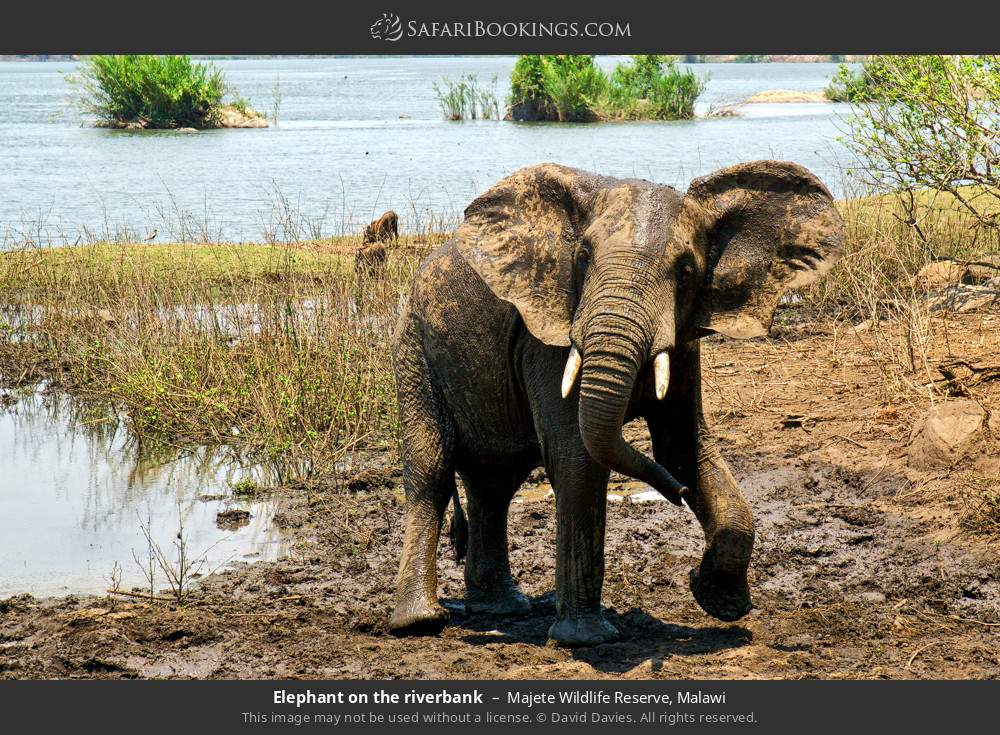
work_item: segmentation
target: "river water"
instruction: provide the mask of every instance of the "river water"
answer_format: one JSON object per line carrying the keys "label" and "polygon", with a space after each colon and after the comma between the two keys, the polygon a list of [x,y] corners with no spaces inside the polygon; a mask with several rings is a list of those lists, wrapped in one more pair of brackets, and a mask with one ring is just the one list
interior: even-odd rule
{"label": "river water", "polygon": [[[235,562],[273,559],[287,552],[287,540],[272,526],[273,504],[266,500],[243,502],[233,497],[231,484],[240,478],[240,470],[224,452],[202,449],[182,456],[145,453],[106,413],[87,414],[76,401],[41,391],[21,395],[10,405],[11,393],[0,392],[0,598],[26,591],[36,595],[101,594],[115,583],[125,590],[150,587],[146,576],[151,556],[149,539],[162,551],[164,564],[153,563],[154,590],[169,589],[167,570],[179,572],[178,533],[184,542],[191,573],[204,575]],[[228,524],[219,520],[219,512],[243,510],[251,515]]]}
{"label": "river water", "polygon": [[[404,228],[414,230],[438,218],[454,220],[471,198],[514,169],[531,163],[554,161],[617,176],[634,176],[683,187],[696,176],[736,162],[761,158],[791,159],[812,168],[836,192],[840,187],[842,150],[836,140],[838,119],[845,106],[832,104],[771,104],[746,106],[743,117],[675,122],[560,124],[443,120],[432,84],[470,72],[487,85],[494,76],[501,101],[506,95],[514,57],[382,57],[219,60],[229,83],[260,110],[270,112],[280,89],[279,125],[263,130],[223,130],[198,133],[110,131],[89,126],[71,103],[71,87],[66,78],[77,70],[73,62],[5,62],[0,64],[0,224],[7,246],[22,240],[74,241],[84,227],[93,235],[112,234],[126,226],[143,237],[158,229],[160,242],[198,235],[237,240],[259,240],[291,210],[314,230],[329,235],[352,231],[385,209],[396,209]],[[834,64],[701,64],[690,68],[710,78],[698,110],[770,89],[821,91],[837,68]],[[599,64],[611,69],[617,58],[599,57]]]}

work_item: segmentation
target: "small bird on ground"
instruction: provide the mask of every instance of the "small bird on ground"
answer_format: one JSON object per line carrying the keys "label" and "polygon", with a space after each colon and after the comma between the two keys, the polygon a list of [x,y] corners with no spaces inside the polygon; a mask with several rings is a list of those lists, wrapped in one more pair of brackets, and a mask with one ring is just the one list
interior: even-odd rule
{"label": "small bird on ground", "polygon": [[156,238],[158,234],[158,229],[154,229],[151,234],[144,239],[145,242],[150,242]]}

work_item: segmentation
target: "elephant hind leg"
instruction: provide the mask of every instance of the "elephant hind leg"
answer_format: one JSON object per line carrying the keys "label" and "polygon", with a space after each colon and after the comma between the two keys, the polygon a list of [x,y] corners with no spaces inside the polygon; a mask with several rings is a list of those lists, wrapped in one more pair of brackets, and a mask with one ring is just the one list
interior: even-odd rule
{"label": "elephant hind leg", "polygon": [[460,470],[467,492],[469,522],[468,529],[468,555],[465,566],[466,596],[466,608],[471,612],[483,612],[501,615],[523,614],[531,610],[531,603],[518,587],[511,574],[508,552],[507,520],[510,502],[527,473],[508,469],[491,467]]}
{"label": "elephant hind leg", "polygon": [[403,434],[403,479],[406,501],[403,548],[400,560],[395,605],[389,624],[390,631],[399,635],[437,634],[448,621],[448,613],[437,600],[437,550],[443,518],[449,501],[456,495],[454,456],[455,428],[444,402],[433,386],[419,344],[404,339],[398,353],[402,357],[397,364],[398,397]]}
{"label": "elephant hind leg", "polygon": [[453,513],[448,535],[454,551],[456,562],[462,562],[466,557],[468,548],[469,536],[469,528],[466,516],[463,510],[460,498],[456,490],[452,497]]}

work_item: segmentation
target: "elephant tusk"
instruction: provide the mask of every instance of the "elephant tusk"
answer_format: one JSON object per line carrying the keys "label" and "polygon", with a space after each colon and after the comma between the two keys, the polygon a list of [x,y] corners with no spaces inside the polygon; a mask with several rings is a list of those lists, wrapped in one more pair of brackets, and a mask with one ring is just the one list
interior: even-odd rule
{"label": "elephant tusk", "polygon": [[582,359],[576,347],[572,346],[570,351],[563,374],[561,389],[562,399],[567,398],[570,393],[577,378],[582,363]]}
{"label": "elephant tusk", "polygon": [[669,383],[669,357],[667,351],[661,351],[656,356],[654,360],[655,391],[657,400],[662,400],[666,394]]}

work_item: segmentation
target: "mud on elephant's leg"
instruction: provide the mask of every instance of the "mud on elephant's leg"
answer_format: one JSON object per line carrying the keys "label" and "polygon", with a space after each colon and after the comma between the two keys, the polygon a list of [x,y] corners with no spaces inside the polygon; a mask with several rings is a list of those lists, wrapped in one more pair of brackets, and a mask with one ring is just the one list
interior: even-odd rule
{"label": "mud on elephant's leg", "polygon": [[556,495],[557,532],[556,537],[556,573],[557,621],[549,628],[548,637],[558,644],[570,647],[596,645],[618,638],[618,630],[604,618],[601,608],[601,598],[605,569],[604,556],[608,470],[590,459],[579,436],[575,435],[567,442],[565,436],[559,446],[552,448],[546,459],[546,467]]}
{"label": "mud on elephant's leg", "polygon": [[389,625],[391,631],[401,635],[438,633],[447,622],[449,616],[437,599],[437,550],[442,523],[447,504],[455,493],[454,444],[454,429],[449,418],[435,398],[433,389],[419,371],[397,375],[401,423],[403,427],[403,478],[406,501],[403,548],[400,561],[395,604]]}
{"label": "mud on elephant's leg", "polygon": [[501,468],[491,467],[461,472],[466,488],[469,531],[469,541],[465,567],[466,595],[466,607],[471,612],[483,612],[501,615],[517,615],[530,611],[531,604],[512,578],[508,553],[507,519],[510,501],[524,478],[524,473],[517,473]]}
{"label": "mud on elephant's leg", "polygon": [[454,490],[454,472],[427,472],[403,468],[407,496],[404,526],[404,539],[397,584],[395,607],[390,620],[390,631],[400,635],[437,634],[448,621],[447,611],[438,603],[436,557],[440,531],[446,506]]}
{"label": "mud on elephant's leg", "polygon": [[707,545],[700,566],[690,572],[690,587],[699,605],[709,614],[724,621],[734,621],[746,615],[752,607],[747,575],[754,539],[754,526],[751,511],[718,448],[717,441],[704,420],[701,403],[700,352],[697,342],[675,350],[668,394],[658,407],[657,414],[647,417],[656,461],[669,469],[691,489],[685,499],[702,525]]}

